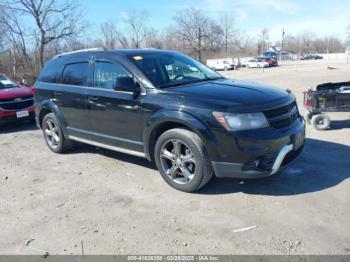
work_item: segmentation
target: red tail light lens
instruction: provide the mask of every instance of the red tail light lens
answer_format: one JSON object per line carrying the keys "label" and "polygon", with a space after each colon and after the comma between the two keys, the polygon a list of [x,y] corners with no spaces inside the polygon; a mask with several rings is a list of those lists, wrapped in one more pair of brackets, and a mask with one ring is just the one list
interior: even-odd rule
{"label": "red tail light lens", "polygon": [[310,108],[311,106],[312,108],[312,96],[313,90],[309,89],[306,93],[306,95],[305,106]]}
{"label": "red tail light lens", "polygon": [[34,96],[36,92],[36,88],[35,87],[31,87],[31,89],[33,96]]}

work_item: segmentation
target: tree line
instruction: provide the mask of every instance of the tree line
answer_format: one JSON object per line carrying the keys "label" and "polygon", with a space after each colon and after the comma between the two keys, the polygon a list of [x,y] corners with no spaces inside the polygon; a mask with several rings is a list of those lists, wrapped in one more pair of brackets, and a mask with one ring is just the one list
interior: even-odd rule
{"label": "tree line", "polygon": [[[106,49],[127,48],[153,48],[178,50],[190,55],[202,61],[209,58],[256,56],[273,45],[296,54],[344,52],[346,44],[336,36],[318,37],[311,33],[303,33],[299,35],[281,34],[281,41],[271,44],[268,28],[263,28],[259,34],[251,36],[241,30],[232,11],[222,12],[219,18],[215,19],[209,16],[202,9],[190,8],[179,11],[173,18],[172,26],[161,32],[150,25],[150,16],[146,10],[134,10],[124,13],[120,22],[106,21],[98,25],[97,34],[91,34],[91,28],[95,26],[84,20],[84,14],[77,1],[71,0],[62,1],[56,0],[0,0],[0,71],[18,79],[25,78],[32,82],[47,60],[60,53],[86,48],[101,47]],[[350,41],[350,24],[348,41]]]}

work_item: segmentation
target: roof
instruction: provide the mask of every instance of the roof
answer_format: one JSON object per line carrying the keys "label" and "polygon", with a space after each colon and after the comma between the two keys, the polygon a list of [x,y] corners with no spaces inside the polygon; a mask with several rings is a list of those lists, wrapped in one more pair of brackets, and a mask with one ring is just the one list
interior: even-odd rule
{"label": "roof", "polygon": [[78,56],[84,54],[89,54],[102,53],[107,54],[105,53],[122,55],[126,56],[131,55],[149,54],[160,53],[164,53],[177,52],[175,51],[165,50],[149,48],[141,49],[121,49],[109,50],[105,50],[101,48],[93,48],[89,49],[86,49],[78,50],[61,54],[58,55],[53,58],[67,57]]}
{"label": "roof", "polygon": [[166,50],[160,49],[147,48],[143,49],[119,49],[111,50],[111,52],[113,52],[124,55],[142,54],[145,54],[150,53],[148,54],[157,53],[162,53],[177,52],[175,51]]}

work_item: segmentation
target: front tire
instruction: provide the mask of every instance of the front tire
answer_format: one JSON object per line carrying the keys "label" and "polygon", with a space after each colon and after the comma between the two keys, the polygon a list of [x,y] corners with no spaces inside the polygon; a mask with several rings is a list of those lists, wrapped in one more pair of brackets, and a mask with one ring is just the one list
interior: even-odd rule
{"label": "front tire", "polygon": [[199,136],[192,132],[185,129],[177,128],[164,132],[159,138],[155,147],[155,159],[158,170],[163,178],[171,187],[184,192],[193,192],[199,189],[208,183],[211,179],[213,175],[213,171],[209,157],[205,147]]}
{"label": "front tire", "polygon": [[45,141],[50,150],[56,153],[64,153],[71,149],[72,145],[71,140],[65,138],[63,134],[62,129],[54,113],[50,113],[44,116],[42,123],[42,130],[44,135]]}

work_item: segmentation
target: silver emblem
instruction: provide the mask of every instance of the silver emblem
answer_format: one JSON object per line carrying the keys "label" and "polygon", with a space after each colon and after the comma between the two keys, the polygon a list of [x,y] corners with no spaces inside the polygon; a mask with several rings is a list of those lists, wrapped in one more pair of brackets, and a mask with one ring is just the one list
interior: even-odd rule
{"label": "silver emblem", "polygon": [[22,100],[22,98],[18,98],[14,99],[14,101],[18,102]]}

